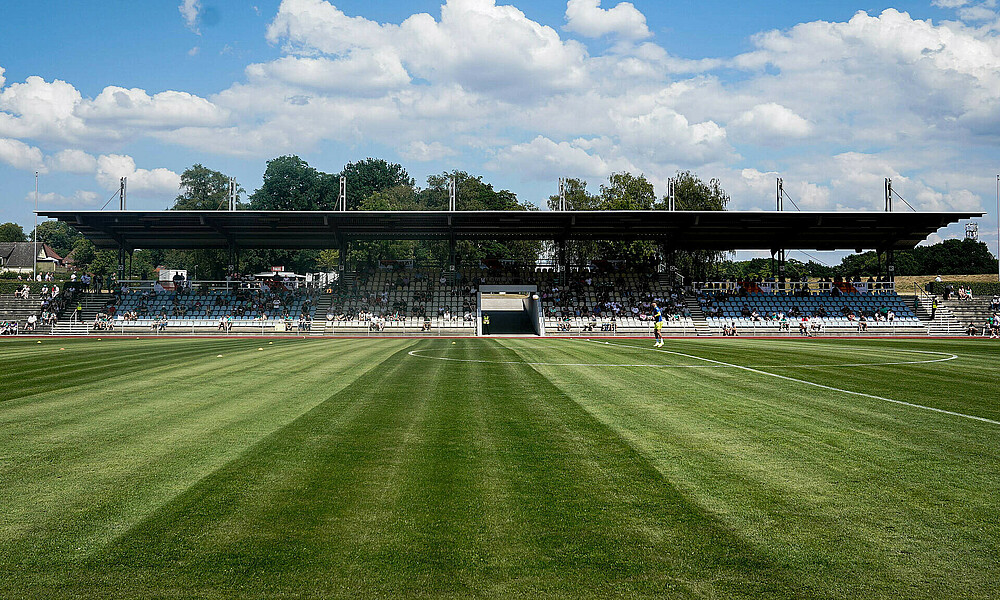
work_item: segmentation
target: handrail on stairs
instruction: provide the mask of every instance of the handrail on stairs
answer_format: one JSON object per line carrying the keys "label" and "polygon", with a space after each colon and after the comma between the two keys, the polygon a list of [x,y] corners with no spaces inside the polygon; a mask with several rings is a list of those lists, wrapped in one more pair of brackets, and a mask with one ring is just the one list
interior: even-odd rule
{"label": "handrail on stairs", "polygon": [[[930,294],[916,283],[913,283],[915,292],[914,297],[914,309],[915,313],[919,310],[920,300],[922,298],[933,304],[936,298],[935,294]],[[932,310],[932,318],[934,316]]]}

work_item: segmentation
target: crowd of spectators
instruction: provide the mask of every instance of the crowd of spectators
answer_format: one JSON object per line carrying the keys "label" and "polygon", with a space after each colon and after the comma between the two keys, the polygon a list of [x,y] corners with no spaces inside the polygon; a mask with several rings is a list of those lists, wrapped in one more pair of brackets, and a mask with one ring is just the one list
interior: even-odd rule
{"label": "crowd of spectators", "polygon": [[995,307],[993,314],[987,318],[981,328],[971,321],[966,328],[966,334],[969,336],[976,336],[981,334],[982,337],[989,337],[992,339],[996,339],[1000,338],[1000,314]]}
{"label": "crowd of spectators", "polygon": [[[417,318],[427,323],[433,316],[446,321],[474,321],[475,291],[471,286],[460,284],[450,285],[444,274],[405,268],[401,268],[387,273],[369,269],[359,272],[352,282],[342,282],[326,290],[333,295],[333,301],[326,319],[332,323],[357,321],[368,324],[371,331],[381,331],[387,323],[404,321],[408,318]],[[452,309],[448,304],[458,304],[457,295],[464,295],[461,311]],[[461,273],[455,272],[455,282],[463,280]],[[443,293],[449,302],[440,301]]]}
{"label": "crowd of spectators", "polygon": [[39,272],[32,276],[24,274],[18,273],[16,277],[17,282],[18,281],[52,282],[56,280],[52,272],[47,272],[43,273]]}
{"label": "crowd of spectators", "polygon": [[631,317],[641,321],[651,321],[655,319],[652,303],[658,303],[665,319],[677,321],[690,314],[683,302],[683,291],[679,288],[665,290],[659,287],[655,273],[600,275],[584,271],[570,274],[564,283],[553,273],[538,279],[539,294],[545,308],[545,316],[566,319],[572,317],[596,320],[606,317],[617,320],[623,317]]}
{"label": "crowd of spectators", "polygon": [[55,282],[50,286],[46,284],[41,287],[40,294],[39,315],[30,317],[28,321],[28,331],[34,331],[38,323],[47,326],[54,326],[58,321],[58,316],[75,295],[74,289],[61,289]]}
{"label": "crowd of spectators", "polygon": [[[292,320],[310,315],[315,301],[315,290],[304,288],[287,289],[283,286],[265,285],[254,287],[242,287],[229,294],[214,294],[208,299],[189,285],[182,285],[176,290],[167,290],[157,281],[151,289],[133,292],[124,286],[116,291],[109,313],[122,320],[133,321],[142,318],[208,318],[217,307],[225,307],[231,316],[246,317],[253,315],[255,320],[265,320],[273,319]],[[133,310],[118,312],[116,308],[124,297],[136,292],[140,297],[137,307]],[[303,300],[301,308],[293,314],[291,308],[296,300]]]}
{"label": "crowd of spectators", "polygon": [[105,312],[99,312],[95,317],[93,324],[93,330],[100,331],[110,331],[114,329],[114,323],[110,315]]}

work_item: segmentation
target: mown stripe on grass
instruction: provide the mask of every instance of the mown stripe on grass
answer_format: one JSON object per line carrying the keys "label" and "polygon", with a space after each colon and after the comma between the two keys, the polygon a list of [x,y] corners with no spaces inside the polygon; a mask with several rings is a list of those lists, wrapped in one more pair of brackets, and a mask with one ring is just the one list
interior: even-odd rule
{"label": "mown stripe on grass", "polygon": [[[7,508],[0,517],[0,529],[4,534],[8,560],[58,560],[62,556],[82,556],[121,532],[254,443],[322,401],[325,393],[334,392],[376,366],[387,345],[364,342],[350,346],[326,343],[309,348],[299,345],[276,351],[252,364],[236,356],[232,365],[259,371],[255,377],[245,372],[233,379],[222,377],[212,385],[205,385],[204,378],[211,378],[212,367],[189,379],[187,387],[176,386],[165,393],[155,377],[151,383],[119,382],[105,395],[83,394],[91,403],[112,405],[106,410],[94,412],[89,419],[69,419],[75,423],[54,436],[46,432],[46,419],[26,424],[30,434],[13,436],[6,442],[0,478],[12,484],[0,490],[0,502]],[[273,383],[275,373],[286,374],[290,379]],[[58,413],[64,409],[56,404],[51,411]],[[10,421],[15,432],[18,421]]]}
{"label": "mown stripe on grass", "polygon": [[171,365],[184,366],[184,360],[203,360],[234,349],[233,343],[205,341],[172,344],[155,341],[136,342],[119,340],[99,342],[92,340],[82,341],[70,340],[61,345],[49,345],[44,353],[36,352],[29,356],[12,356],[8,353],[5,360],[0,363],[0,402],[21,398],[26,398],[55,389],[67,390],[75,386],[95,382],[102,383],[114,378],[133,378],[145,371]]}
{"label": "mown stripe on grass", "polygon": [[[307,581],[312,595],[446,597],[536,595],[547,597],[583,597],[638,594],[685,597],[721,592],[731,596],[796,596],[801,592],[704,512],[692,509],[639,454],[536,373],[506,366],[480,365],[460,370],[434,371],[401,355],[395,367],[387,361],[380,381],[364,378],[225,471],[232,477],[210,477],[197,499],[189,497],[163,522],[150,522],[150,531],[135,531],[120,557],[146,551],[157,577],[190,589],[225,591],[242,584],[241,593],[266,595],[299,594]],[[359,413],[347,422],[335,417],[337,405],[359,405]],[[507,352],[497,344],[468,350],[503,355]],[[284,478],[286,460],[296,476]],[[214,523],[226,523],[223,537]],[[191,523],[178,530],[178,518]]]}
{"label": "mown stripe on grass", "polygon": [[[851,406],[840,396],[820,389],[810,395],[772,378],[750,377],[735,370],[632,374],[590,369],[537,368],[603,423],[620,432],[695,504],[705,507],[780,564],[798,573],[803,586],[844,597],[900,595],[933,598],[961,589],[960,597],[988,597],[1000,589],[989,575],[998,561],[990,541],[1000,536],[1000,527],[987,516],[999,508],[993,491],[997,484],[997,436],[955,418],[936,430],[926,426],[941,419],[929,413],[903,423],[878,411]],[[595,343],[588,346],[597,361],[622,350]],[[740,353],[744,344],[733,344],[730,351]]]}
{"label": "mown stripe on grass", "polygon": [[[186,594],[199,598],[238,593],[243,597],[294,596],[327,597],[601,597],[609,595],[771,597],[810,596],[738,538],[677,493],[642,456],[537,373],[507,365],[472,365],[459,369],[428,366],[399,351],[376,369],[203,481],[143,523],[88,566],[98,572],[110,565],[129,566],[88,580],[93,587],[149,585],[156,595]],[[492,341],[465,351],[503,356],[512,353]]]}

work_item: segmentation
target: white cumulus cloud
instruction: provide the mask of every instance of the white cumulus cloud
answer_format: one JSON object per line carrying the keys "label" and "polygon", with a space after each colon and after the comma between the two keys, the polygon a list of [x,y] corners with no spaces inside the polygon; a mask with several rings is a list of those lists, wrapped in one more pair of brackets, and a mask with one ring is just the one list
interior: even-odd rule
{"label": "white cumulus cloud", "polygon": [[0,161],[18,169],[25,170],[37,170],[44,171],[45,167],[42,153],[40,149],[36,147],[30,146],[19,140],[14,139],[0,138]]}
{"label": "white cumulus cloud", "polygon": [[491,164],[491,168],[517,173],[524,179],[533,179],[537,180],[554,179],[561,176],[605,178],[616,170],[627,170],[629,166],[624,161],[618,160],[611,164],[600,156],[588,151],[586,141],[580,140],[572,142],[556,142],[543,136],[538,136],[529,142],[510,146],[501,150]]}
{"label": "white cumulus cloud", "polygon": [[93,156],[79,149],[67,149],[58,152],[46,158],[45,163],[50,170],[56,172],[64,172],[82,174],[95,173],[97,166],[97,159]]}
{"label": "white cumulus cloud", "polygon": [[440,142],[434,142],[428,143],[418,140],[408,144],[399,150],[401,155],[404,159],[422,162],[434,161],[456,155],[455,151]]}
{"label": "white cumulus cloud", "polygon": [[128,191],[141,193],[145,192],[164,195],[169,194],[176,194],[180,186],[180,175],[168,169],[160,168],[149,170],[137,168],[134,160],[131,156],[111,154],[98,157],[97,162],[96,181],[106,190],[118,189],[121,177],[127,177]]}
{"label": "white cumulus cloud", "polygon": [[569,0],[565,14],[566,20],[565,30],[581,34],[586,37],[595,38],[611,35],[628,40],[636,40],[648,38],[651,34],[647,25],[645,16],[629,2],[622,2],[612,8],[606,9],[601,8],[601,0]]}
{"label": "white cumulus cloud", "polygon": [[[54,192],[41,193],[37,196],[39,205],[45,205],[57,207],[90,207],[99,206],[105,199],[95,192],[83,190],[79,190],[68,196]],[[32,193],[25,197],[26,201],[34,202],[34,194]]]}
{"label": "white cumulus cloud", "polygon": [[287,52],[304,55],[325,54],[347,60],[367,60],[374,51],[382,53],[382,61],[402,64],[411,76],[439,83],[457,82],[466,89],[490,93],[509,98],[551,91],[578,88],[586,84],[585,49],[576,42],[562,40],[554,29],[531,20],[514,6],[497,6],[494,0],[449,0],[442,6],[440,21],[425,13],[415,14],[399,24],[382,24],[360,17],[351,17],[325,0],[283,0],[277,15],[267,30],[268,39],[275,43],[284,41]]}
{"label": "white cumulus cloud", "polygon": [[141,127],[151,129],[164,129],[185,126],[207,126],[223,124],[227,116],[226,112],[205,99],[185,92],[171,91],[160,92],[151,96],[144,90],[136,88],[128,89],[109,85],[95,99],[82,101],[76,109],[76,114],[90,123],[111,123],[132,127]]}
{"label": "white cumulus cloud", "polygon": [[812,125],[805,119],[790,109],[774,102],[757,105],[743,113],[729,124],[729,131],[738,133],[741,141],[749,143],[758,143],[768,145],[784,145],[808,137],[812,132]]}

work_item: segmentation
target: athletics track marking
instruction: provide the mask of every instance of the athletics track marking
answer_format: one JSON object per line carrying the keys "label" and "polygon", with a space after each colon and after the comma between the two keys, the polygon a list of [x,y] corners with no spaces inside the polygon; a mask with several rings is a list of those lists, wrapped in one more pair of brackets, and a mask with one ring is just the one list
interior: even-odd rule
{"label": "athletics track marking", "polygon": [[[1000,426],[1000,421],[917,404],[844,389],[759,370],[753,367],[737,365],[702,357],[669,350],[624,344],[612,344],[608,342],[589,340],[587,342],[625,347],[676,355],[688,358],[705,361],[716,365],[730,367],[805,385],[886,402],[909,407],[968,419]],[[951,358],[945,360],[952,360],[959,357],[950,354]],[[912,352],[923,352],[921,351],[908,351]],[[931,362],[942,362],[940,361],[927,361]]]}

